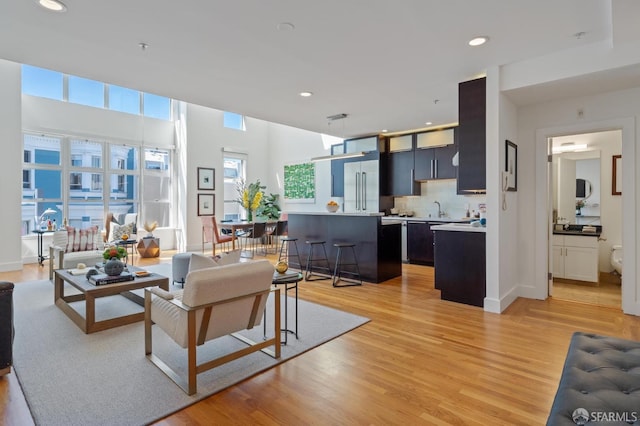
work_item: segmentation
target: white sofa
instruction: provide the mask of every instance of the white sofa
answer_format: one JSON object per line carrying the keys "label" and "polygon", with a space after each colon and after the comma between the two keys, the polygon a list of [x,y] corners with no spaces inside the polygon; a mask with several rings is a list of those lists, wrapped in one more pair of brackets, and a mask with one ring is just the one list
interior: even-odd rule
{"label": "white sofa", "polygon": [[[89,267],[104,260],[102,256],[104,249],[104,245],[101,233],[97,226],[82,230],[74,229],[71,233],[67,230],[54,231],[52,244],[49,248],[49,279],[53,279],[53,273],[54,269],[60,269],[75,268],[78,263],[83,263]],[[70,235],[73,235],[73,242],[69,244]]]}

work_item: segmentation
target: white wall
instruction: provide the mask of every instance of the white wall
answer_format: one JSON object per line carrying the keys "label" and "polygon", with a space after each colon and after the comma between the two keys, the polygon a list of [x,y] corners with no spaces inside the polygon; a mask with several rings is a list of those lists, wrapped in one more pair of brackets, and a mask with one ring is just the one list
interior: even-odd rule
{"label": "white wall", "polygon": [[[520,255],[523,249],[519,243],[520,231],[523,227],[518,223],[520,210],[519,199],[522,193],[520,166],[528,161],[520,149],[521,142],[517,134],[518,117],[515,105],[499,91],[503,77],[502,68],[492,68],[487,71],[487,127],[486,138],[487,150],[486,157],[487,207],[486,276],[486,296],[484,302],[484,310],[497,313],[504,311],[519,295],[519,287],[520,282],[518,274]],[[518,145],[517,158],[517,192],[504,192],[502,173],[505,169],[506,157],[506,139]]]}
{"label": "white wall", "polygon": [[[623,185],[622,209],[623,213],[622,227],[624,231],[622,241],[625,248],[623,283],[623,310],[628,313],[640,314],[640,286],[636,280],[636,248],[639,237],[636,225],[638,207],[635,201],[640,199],[634,177],[639,159],[636,148],[638,137],[636,122],[640,113],[640,88],[548,102],[520,108],[517,118],[518,124],[519,156],[536,160],[519,162],[519,196],[518,200],[519,218],[518,256],[519,264],[518,276],[521,287],[521,295],[544,299],[548,292],[546,276],[548,253],[548,213],[550,208],[547,197],[546,162],[546,137],[619,129],[622,129]],[[603,162],[602,174],[611,173]],[[579,108],[584,111],[583,117],[576,113]]]}
{"label": "white wall", "polygon": [[[187,103],[186,122],[186,205],[185,223],[183,232],[186,243],[185,251],[201,251],[202,231],[201,219],[197,215],[197,193],[215,193],[215,215],[223,215],[223,148],[234,150],[248,155],[247,182],[253,182],[258,179],[267,186],[266,193],[275,192],[274,187],[269,178],[271,167],[270,161],[271,155],[269,144],[269,131],[267,122],[246,117],[246,131],[224,128],[222,111]],[[197,191],[197,167],[215,168],[215,191]]]}
{"label": "white wall", "polygon": [[331,161],[316,162],[316,192],[315,203],[293,203],[284,199],[283,174],[285,165],[303,163],[307,162],[313,157],[330,155],[329,147],[325,148],[323,138],[321,134],[274,123],[269,123],[269,138],[271,171],[270,182],[277,187],[283,212],[322,211],[329,200],[334,199],[342,206],[342,197],[331,197]]}
{"label": "white wall", "polygon": [[22,251],[16,248],[21,247],[21,231],[19,225],[21,221],[21,203],[22,189],[21,184],[22,150],[14,148],[21,145],[22,137],[21,120],[21,65],[0,59],[0,141],[2,141],[3,152],[0,156],[0,169],[2,173],[2,185],[0,185],[0,195],[3,205],[0,211],[0,242],[0,271],[16,270],[22,268]]}
{"label": "white wall", "polygon": [[173,123],[167,121],[105,109],[85,106],[77,104],[27,95],[22,95],[22,124],[24,131],[49,132],[56,134],[71,135],[102,140],[121,142],[137,146],[145,146],[168,148],[173,147],[174,143]]}

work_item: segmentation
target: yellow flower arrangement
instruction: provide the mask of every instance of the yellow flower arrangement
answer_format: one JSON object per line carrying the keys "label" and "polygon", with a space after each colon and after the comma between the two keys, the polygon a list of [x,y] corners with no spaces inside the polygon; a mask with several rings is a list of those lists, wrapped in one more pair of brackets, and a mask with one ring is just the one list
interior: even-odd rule
{"label": "yellow flower arrangement", "polygon": [[267,187],[261,185],[259,180],[254,183],[246,184],[244,180],[239,180],[237,186],[237,190],[240,197],[238,201],[247,211],[249,220],[252,220],[252,212],[260,207],[263,197],[263,189]]}

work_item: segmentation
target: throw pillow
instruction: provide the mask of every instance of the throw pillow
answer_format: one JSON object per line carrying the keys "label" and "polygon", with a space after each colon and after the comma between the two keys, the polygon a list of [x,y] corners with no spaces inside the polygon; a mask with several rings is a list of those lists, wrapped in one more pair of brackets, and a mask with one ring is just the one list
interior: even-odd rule
{"label": "throw pillow", "polygon": [[220,266],[217,261],[212,258],[208,256],[201,255],[196,253],[192,253],[191,256],[189,266],[189,272],[201,269],[215,267]]}
{"label": "throw pillow", "polygon": [[98,232],[98,226],[93,226],[79,231],[80,237],[80,243],[78,249],[74,251],[84,251],[93,250],[97,248],[95,245],[95,239]]}
{"label": "throw pillow", "polygon": [[112,221],[112,240],[121,240],[123,235],[125,234],[130,235],[133,233],[133,228],[134,224],[130,223],[125,225],[121,225],[115,224]]}
{"label": "throw pillow", "polygon": [[74,251],[75,232],[75,228],[71,226],[67,226],[66,228],[67,232],[67,244],[65,248],[65,252],[69,253]]}
{"label": "throw pillow", "polygon": [[218,266],[222,266],[241,262],[240,261],[241,255],[241,250],[236,250],[234,251],[222,253],[214,258],[218,265]]}

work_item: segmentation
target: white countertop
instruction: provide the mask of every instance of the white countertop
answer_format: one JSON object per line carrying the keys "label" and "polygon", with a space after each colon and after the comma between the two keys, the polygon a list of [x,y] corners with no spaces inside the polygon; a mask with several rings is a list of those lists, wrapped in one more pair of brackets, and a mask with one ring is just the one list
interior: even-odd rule
{"label": "white countertop", "polygon": [[430,230],[437,231],[452,231],[473,232],[481,232],[486,233],[486,227],[480,226],[473,226],[468,223],[447,223],[447,224],[432,226]]}
{"label": "white countertop", "polygon": [[461,218],[459,219],[447,217],[437,218],[439,217],[412,217],[390,216],[384,216],[382,219],[385,221],[416,221],[433,222],[452,223],[465,222],[469,222],[474,219],[468,218]]}
{"label": "white countertop", "polygon": [[336,213],[326,211],[314,212],[309,211],[305,212],[286,212],[290,215],[294,214],[301,215],[322,215],[345,216],[364,216],[368,217],[373,216],[384,216],[384,213],[375,212],[365,213],[356,212],[352,213],[347,213],[339,211],[335,212]]}

